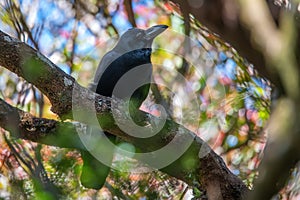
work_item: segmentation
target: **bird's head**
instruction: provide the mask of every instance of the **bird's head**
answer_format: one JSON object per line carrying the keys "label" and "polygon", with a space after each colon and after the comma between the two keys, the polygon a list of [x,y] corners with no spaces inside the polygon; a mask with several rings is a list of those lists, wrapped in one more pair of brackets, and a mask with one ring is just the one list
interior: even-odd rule
{"label": "bird's head", "polygon": [[126,31],[120,38],[115,48],[117,50],[125,51],[130,51],[143,48],[151,48],[152,43],[155,37],[157,36],[168,28],[168,26],[166,25],[155,25],[145,30],[137,28],[132,28]]}

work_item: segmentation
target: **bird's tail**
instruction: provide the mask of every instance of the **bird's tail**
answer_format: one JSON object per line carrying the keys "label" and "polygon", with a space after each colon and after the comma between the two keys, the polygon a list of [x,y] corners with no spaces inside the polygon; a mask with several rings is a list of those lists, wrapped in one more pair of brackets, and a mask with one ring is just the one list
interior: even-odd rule
{"label": "bird's tail", "polygon": [[[84,187],[96,189],[101,189],[105,183],[107,177],[110,171],[110,166],[111,166],[114,153],[114,151],[110,149],[103,148],[103,153],[105,156],[105,163],[104,163],[100,161],[91,154],[90,152],[82,150],[81,155],[83,160],[83,164],[82,171],[80,179],[81,183]],[[110,134],[105,132],[106,137],[108,137],[111,142],[115,144],[116,138],[116,137]],[[94,128],[88,127],[92,130]],[[101,143],[100,146],[99,148],[101,148]]]}
{"label": "bird's tail", "polygon": [[[87,151],[81,151],[81,155],[84,163],[83,164],[81,176],[80,180],[82,185],[87,188],[97,189],[97,190],[102,188],[110,171],[110,167],[96,159],[96,158]],[[111,156],[112,158],[113,156],[113,152]]]}

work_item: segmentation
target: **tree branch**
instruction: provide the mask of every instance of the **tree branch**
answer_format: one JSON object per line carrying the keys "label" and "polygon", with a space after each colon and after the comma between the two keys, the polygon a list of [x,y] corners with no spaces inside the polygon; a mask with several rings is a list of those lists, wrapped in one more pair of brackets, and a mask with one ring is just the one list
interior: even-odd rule
{"label": "tree branch", "polygon": [[[59,122],[55,120],[43,118],[38,118],[27,112],[25,112],[8,104],[2,99],[0,99],[0,126],[6,130],[11,132],[13,137],[32,141],[48,145],[60,147],[65,148],[70,148],[85,149],[84,145],[82,144],[80,139],[76,130],[76,124],[68,122]],[[78,126],[81,125],[77,123]]]}
{"label": "tree branch", "polygon": [[[180,125],[170,120],[166,120],[161,131],[154,136],[147,138],[138,138],[127,134],[121,130],[117,124],[125,124],[129,129],[132,128],[128,123],[126,112],[117,109],[124,107],[124,102],[114,98],[104,97],[94,93],[78,85],[72,77],[66,74],[45,57],[27,45],[12,38],[6,34],[0,31],[0,65],[21,76],[41,90],[50,100],[52,104],[52,111],[56,113],[63,118],[74,119],[83,123],[90,123],[91,114],[95,113],[103,130],[117,136],[139,148],[143,153],[152,152],[168,145],[173,142],[174,144],[169,151],[164,154],[165,158],[174,156],[178,156],[178,149],[183,148],[190,140],[190,144],[180,157],[172,163],[159,170],[184,181],[191,186],[200,186],[205,189],[209,198],[220,197],[224,199],[241,199],[248,190],[244,183],[227,169],[223,160],[202,140],[192,132]],[[14,109],[1,101],[0,108],[5,109],[13,114],[6,115],[5,112],[1,111],[0,120],[1,126],[9,130],[13,124],[19,124],[20,131],[18,131],[20,138],[25,138],[44,143],[59,146],[64,146],[65,142],[59,143],[58,138],[63,135],[71,146],[77,148],[83,148],[81,141],[77,141],[76,130],[71,123],[58,122],[34,117],[21,111]],[[155,129],[155,125],[161,121],[160,119],[142,111],[138,114],[144,123],[151,129]],[[158,168],[156,164],[148,160],[141,156],[141,160],[154,168]],[[188,161],[193,163],[187,166]]]}

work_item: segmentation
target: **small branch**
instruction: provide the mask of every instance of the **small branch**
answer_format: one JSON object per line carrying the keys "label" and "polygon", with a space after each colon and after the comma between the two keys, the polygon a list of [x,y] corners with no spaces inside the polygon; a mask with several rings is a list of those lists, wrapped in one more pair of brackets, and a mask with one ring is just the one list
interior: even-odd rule
{"label": "small branch", "polygon": [[132,0],[124,0],[124,5],[127,13],[128,19],[132,26],[135,27],[137,26],[136,23],[133,10],[132,5]]}

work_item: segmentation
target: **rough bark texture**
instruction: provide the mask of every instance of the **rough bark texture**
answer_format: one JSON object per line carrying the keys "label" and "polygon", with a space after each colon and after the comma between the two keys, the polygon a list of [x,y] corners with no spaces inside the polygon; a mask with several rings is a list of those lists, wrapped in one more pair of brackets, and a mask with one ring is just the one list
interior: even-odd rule
{"label": "rough bark texture", "polygon": [[[192,138],[191,144],[181,157],[168,166],[160,170],[165,172],[170,175],[182,180],[194,187],[199,185],[206,190],[207,196],[211,199],[241,199],[248,190],[244,183],[227,169],[221,157],[216,154],[199,138],[193,133],[171,120],[167,120],[162,130],[156,135],[146,139],[142,139],[131,136],[121,131],[116,124],[112,115],[112,105],[122,105],[123,102],[113,98],[109,98],[98,95],[78,85],[73,78],[66,74],[45,57],[27,45],[12,38],[6,34],[0,31],[0,65],[22,77],[42,91],[50,100],[52,104],[52,111],[64,118],[73,119],[76,113],[86,113],[86,115],[81,116],[75,120],[85,123],[89,123],[89,114],[96,111],[102,129],[121,138],[126,141],[130,142],[137,147],[143,152],[149,152],[160,148],[170,143],[177,136],[176,143],[178,147],[188,138]],[[16,109],[10,106],[3,101],[0,101],[0,123],[3,128],[10,130],[10,124],[18,124],[18,137],[51,145],[65,147],[66,143],[59,141],[59,138],[64,138],[68,146],[76,148],[84,148],[78,136],[75,127],[70,123],[59,122],[51,120],[36,118],[29,114]],[[142,123],[149,123],[149,119],[160,121],[155,117],[143,112],[140,112],[141,119],[146,120]],[[115,117],[121,121],[119,123],[126,123],[124,112],[120,111],[115,113]],[[34,67],[35,74],[31,77],[32,71],[27,72],[28,63],[28,59]],[[184,165],[186,161],[193,159],[194,165],[188,168]],[[177,153],[176,148],[169,152],[170,156]],[[144,160],[148,164],[152,167],[152,164]]]}
{"label": "rough bark texture", "polygon": [[49,145],[67,148],[85,149],[84,145],[81,142],[77,132],[75,124],[68,122],[60,122],[51,119],[41,118],[36,117],[29,113],[16,108],[6,103],[4,100],[0,99],[0,126],[13,134],[14,137]]}
{"label": "rough bark texture", "polygon": [[39,88],[46,96],[51,97],[50,100],[52,104],[52,111],[60,116],[67,114],[71,108],[71,102],[65,102],[72,98],[72,90],[74,81],[74,77],[68,76],[60,69],[43,55],[38,52],[24,43],[1,32],[0,35],[1,38],[0,43],[0,66],[7,66],[9,70],[17,74],[18,76],[22,77]]}

